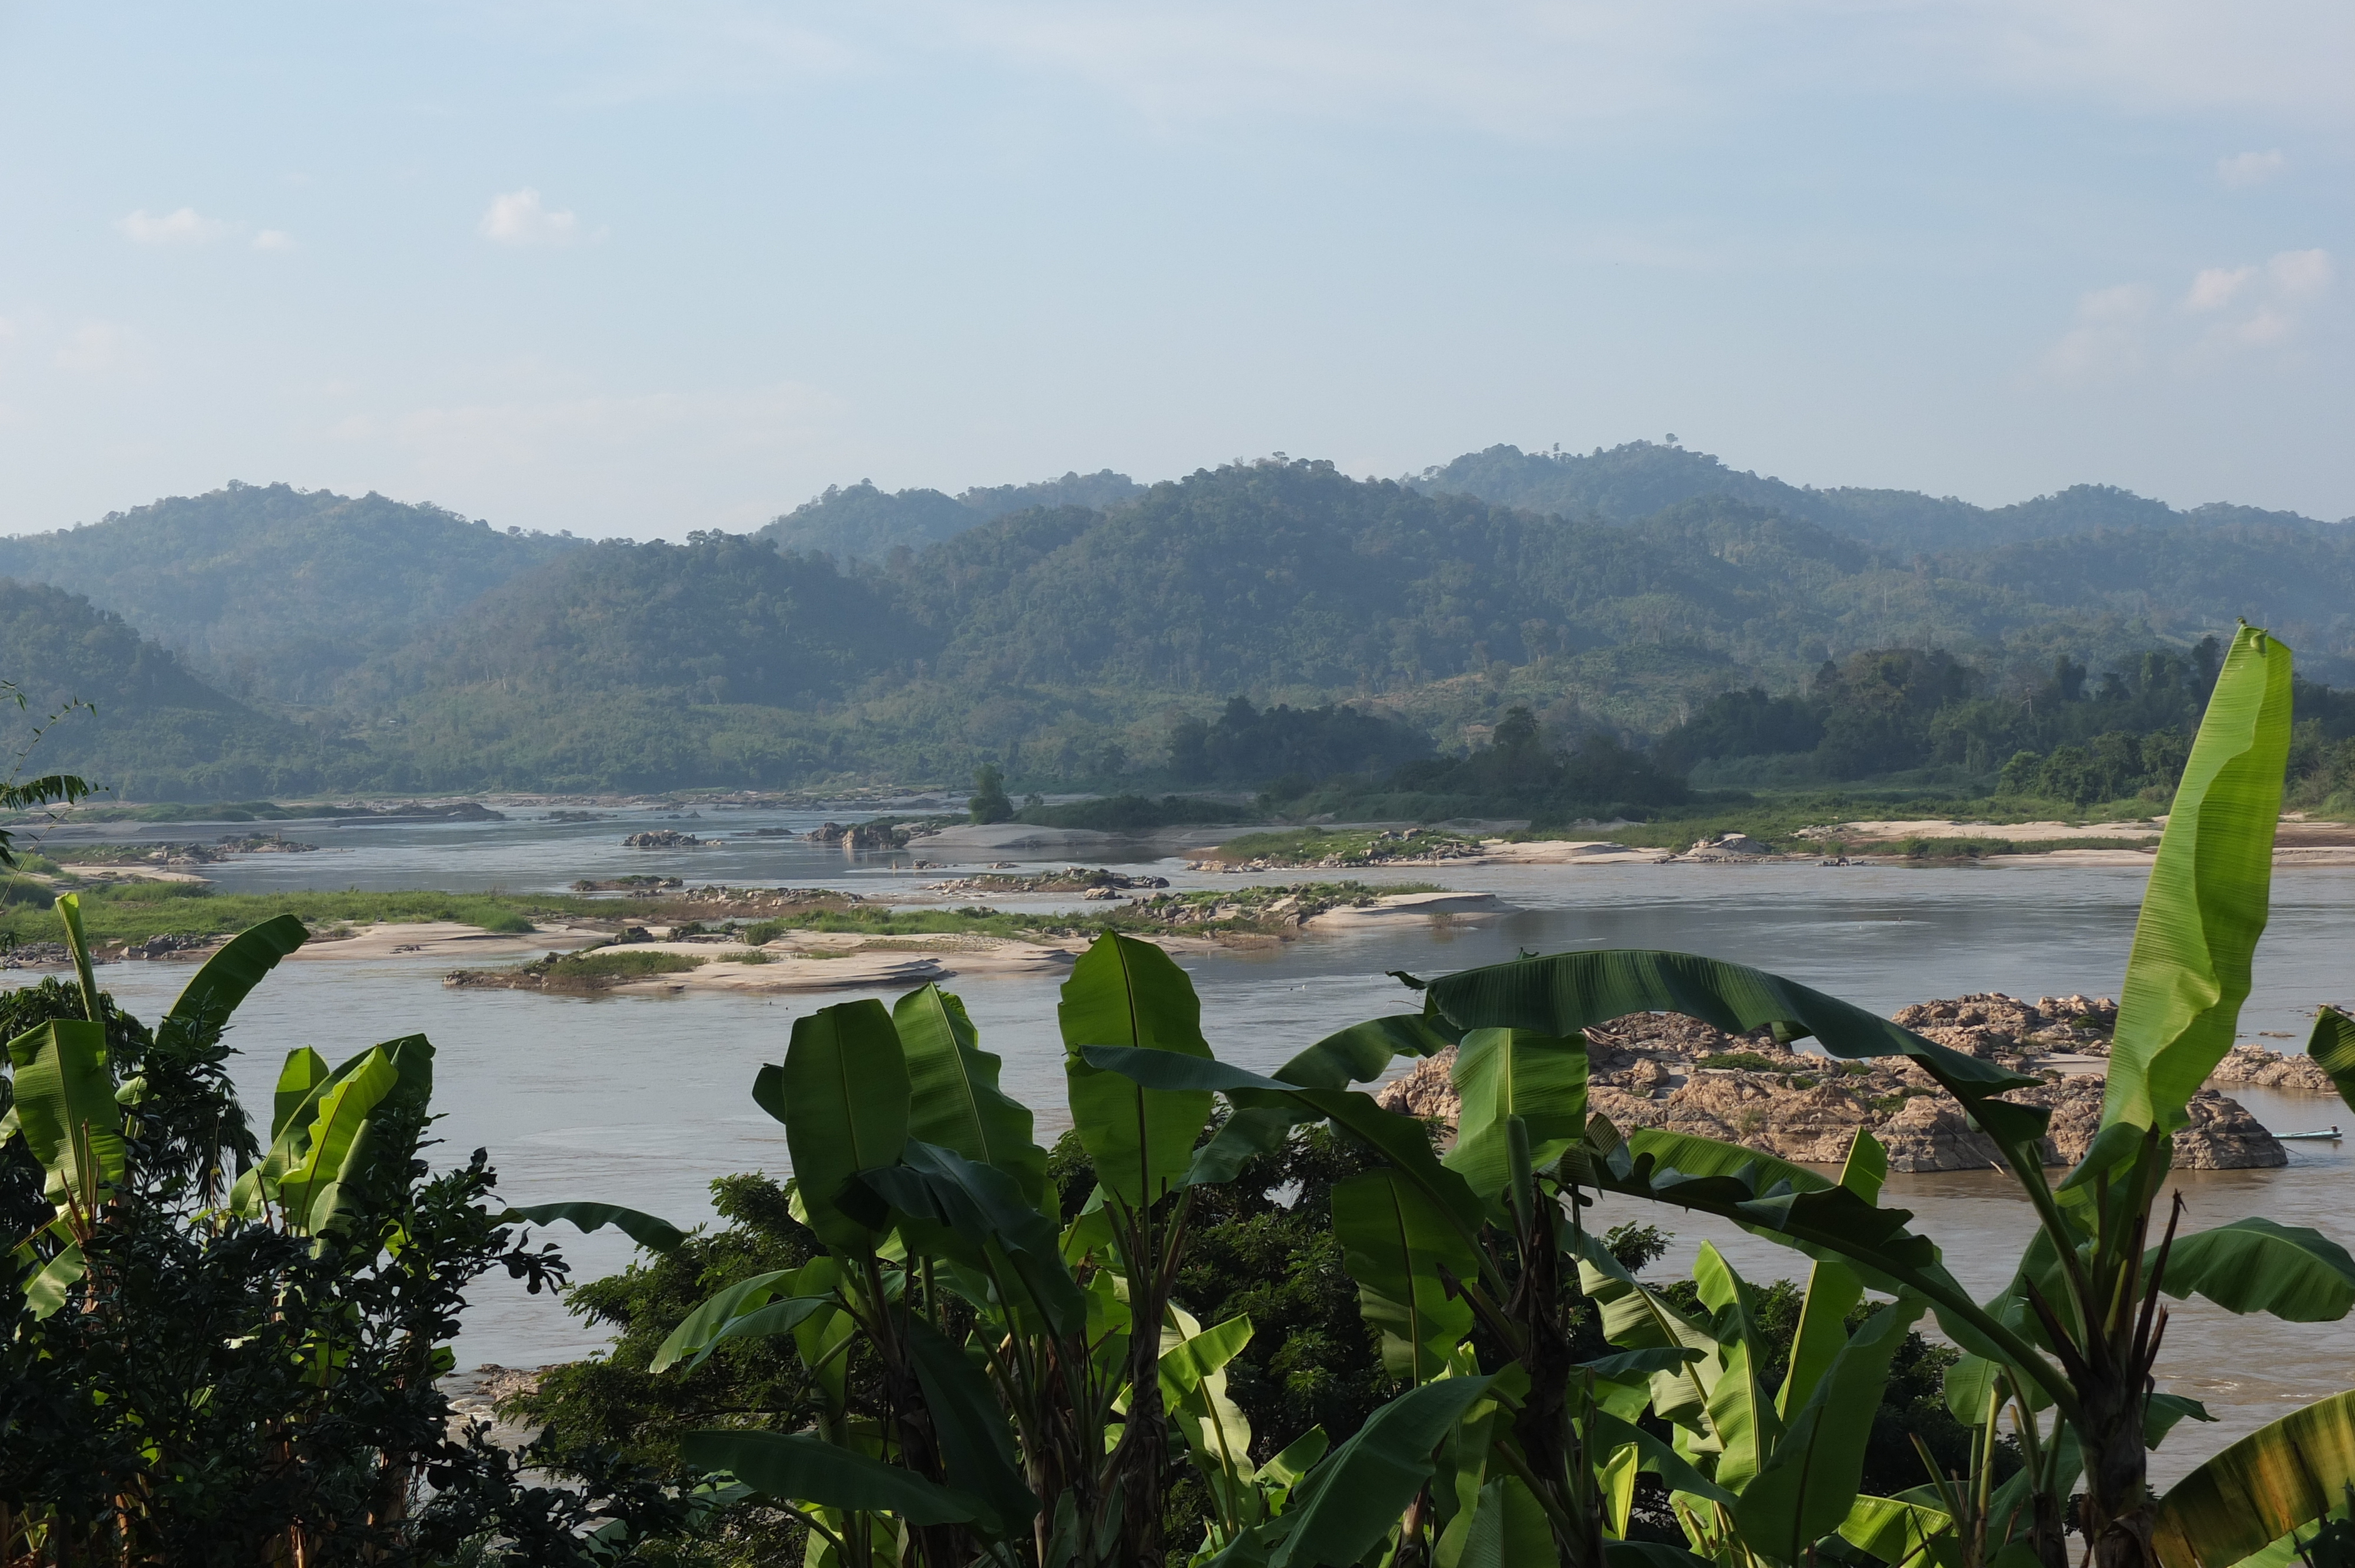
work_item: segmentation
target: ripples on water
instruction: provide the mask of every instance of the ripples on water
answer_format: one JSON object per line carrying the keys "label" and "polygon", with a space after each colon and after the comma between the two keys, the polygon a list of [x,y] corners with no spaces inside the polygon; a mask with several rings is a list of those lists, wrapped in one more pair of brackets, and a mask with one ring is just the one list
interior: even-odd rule
{"label": "ripples on water", "polygon": [[[2145,875],[2139,867],[1972,871],[1779,865],[1414,868],[1362,876],[1495,891],[1516,908],[1500,917],[1306,937],[1294,943],[1183,957],[1203,1001],[1205,1033],[1222,1058],[1265,1070],[1340,1024],[1414,1005],[1386,969],[1430,973],[1577,947],[1658,947],[1700,952],[1777,971],[1885,1013],[1914,1001],[1994,989],[2024,995],[2116,992]],[[444,1157],[488,1146],[512,1202],[592,1198],[626,1202],[684,1223],[709,1217],[708,1182],[730,1171],[786,1169],[782,1130],[751,1105],[748,1088],[760,1064],[780,1058],[794,1017],[851,995],[577,999],[441,989],[439,963],[400,959],[284,965],[239,1013],[240,1085],[265,1105],[278,1062],[297,1044],[339,1058],[374,1041],[421,1029],[434,1039]],[[599,823],[549,824],[527,807],[508,823],[282,824],[286,836],[324,846],[316,854],[252,856],[207,871],[229,892],[341,887],[559,890],[577,878],[652,873],[701,882],[833,886],[870,895],[915,891],[909,855],[859,855],[751,833],[758,826],[807,831],[821,813],[619,811]],[[2162,1478],[2294,1406],[2355,1383],[2355,1327],[2239,1319],[2198,1302],[2178,1305],[2163,1363],[2166,1387],[2211,1402],[2219,1425],[2182,1429],[2158,1461]],[[2296,1049],[2315,1002],[2355,1001],[2345,959],[2355,874],[2282,872],[2243,1033],[2289,1031]],[[1886,1201],[1913,1207],[1963,1282],[1984,1295],[2007,1278],[2030,1230],[2025,1209],[1992,1171],[1893,1177]],[[2261,1213],[2346,1240],[2349,1159],[2332,1143],[2296,1143],[2286,1171],[2183,1173],[2195,1226]],[[1039,1111],[1042,1142],[1064,1124],[1055,979],[1001,977],[961,985],[986,1047],[1004,1057],[1006,1087]],[[550,1302],[502,1280],[484,1282],[461,1349],[462,1361],[530,1365],[590,1352],[604,1341]],[[1605,1204],[1597,1223],[1646,1217],[1678,1234],[1665,1270],[1688,1266],[1700,1240],[1712,1239],[1753,1278],[1802,1277],[1805,1259],[1700,1216]],[[159,1013],[188,973],[184,965],[111,966],[103,981],[144,1017]],[[2251,1090],[2238,1097],[2277,1132],[2343,1120],[2336,1102]],[[1089,851],[1088,863],[1154,870],[1181,886],[1222,884],[1135,845]],[[725,847],[671,852],[623,850],[622,835],[655,824],[731,840]],[[627,1244],[563,1232],[558,1239],[586,1278],[627,1262]],[[214,838],[222,830],[133,825],[106,832],[114,839]],[[1007,855],[1060,865],[1072,856]],[[70,857],[60,832],[44,849]]]}

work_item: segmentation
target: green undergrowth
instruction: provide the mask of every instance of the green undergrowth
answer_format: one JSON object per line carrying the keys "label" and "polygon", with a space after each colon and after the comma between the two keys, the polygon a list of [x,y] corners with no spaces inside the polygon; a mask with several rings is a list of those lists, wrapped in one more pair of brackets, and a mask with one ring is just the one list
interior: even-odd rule
{"label": "green undergrowth", "polygon": [[606,948],[562,957],[543,966],[544,984],[551,989],[562,989],[566,983],[613,982],[690,971],[709,961],[703,958],[664,951],[634,950],[628,948]]}
{"label": "green undergrowth", "polygon": [[1218,859],[1232,862],[1262,860],[1288,864],[1317,864],[1329,860],[1343,865],[1377,864],[1394,860],[1422,860],[1436,854],[1476,853],[1480,841],[1473,835],[1436,828],[1387,829],[1375,827],[1330,829],[1311,827],[1245,834],[1220,845],[1215,853]]}
{"label": "green undergrowth", "polygon": [[883,937],[943,934],[964,934],[1018,938],[1051,927],[1060,928],[1075,924],[1071,917],[1014,914],[975,906],[951,909],[868,906],[854,906],[847,908],[802,910],[743,926],[739,934],[749,945],[761,946],[796,930]]}

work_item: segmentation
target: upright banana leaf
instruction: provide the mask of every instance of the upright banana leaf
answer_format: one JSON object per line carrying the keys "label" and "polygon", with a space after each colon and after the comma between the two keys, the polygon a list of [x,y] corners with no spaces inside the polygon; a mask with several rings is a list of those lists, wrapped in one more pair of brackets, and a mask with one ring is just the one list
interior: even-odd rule
{"label": "upright banana leaf", "polygon": [[755,1079],[754,1100],[784,1126],[798,1190],[812,1227],[829,1247],[853,1255],[873,1248],[878,1227],[847,1213],[840,1202],[846,1188],[860,1171],[896,1164],[907,1140],[911,1109],[910,1076],[892,1019],[879,1001],[864,1000],[825,1007],[794,1022],[783,1065],[764,1066]]}
{"label": "upright banana leaf", "polygon": [[308,929],[293,915],[281,915],[246,929],[208,958],[186,984],[156,1028],[157,1045],[169,1051],[200,1048],[218,1037],[230,1016],[250,992],[283,959],[308,940]]}
{"label": "upright banana leaf", "polygon": [[1062,990],[1058,1019],[1067,1049],[1068,1097],[1074,1125],[1105,1190],[1133,1209],[1151,1203],[1179,1184],[1192,1160],[1194,1144],[1210,1115],[1211,1097],[1207,1091],[1148,1089],[1124,1075],[1092,1065],[1081,1054],[1086,1046],[1108,1045],[1209,1058],[1212,1054],[1199,1028],[1199,1002],[1186,974],[1158,947],[1135,938],[1106,932],[1079,959]]}
{"label": "upright banana leaf", "polygon": [[2294,1412],[2232,1444],[2179,1480],[2162,1498],[2151,1542],[2165,1568],[2227,1568],[2257,1552],[2293,1530],[2320,1519],[2345,1502],[2344,1489],[2355,1480],[2355,1391],[2348,1391]]}
{"label": "upright banana leaf", "polygon": [[2326,1005],[2318,1008],[2307,1049],[2309,1056],[2329,1075],[2343,1102],[2355,1109],[2355,1019],[2336,1008]]}
{"label": "upright banana leaf", "polygon": [[313,1099],[325,1085],[332,1071],[325,1058],[311,1047],[299,1047],[289,1054],[276,1084],[273,1097],[273,1113],[270,1131],[273,1145],[302,1108]]}
{"label": "upright banana leaf", "polygon": [[1718,1449],[1713,1476],[1720,1485],[1738,1492],[1757,1474],[1783,1436],[1782,1425],[1764,1386],[1766,1348],[1758,1329],[1751,1289],[1711,1242],[1702,1243],[1692,1275],[1701,1301],[1715,1314],[1712,1326],[1719,1342],[1720,1371],[1708,1395],[1706,1412]]}
{"label": "upright banana leaf", "polygon": [[323,1234],[347,1212],[357,1187],[386,1166],[407,1167],[431,1093],[432,1048],[424,1036],[412,1034],[364,1052],[296,1113],[296,1122],[309,1118],[298,1152],[274,1173],[274,1193],[288,1228],[302,1234]]}
{"label": "upright banana leaf", "polygon": [[56,1019],[9,1041],[7,1048],[14,1073],[14,1113],[28,1150],[46,1172],[45,1197],[61,1208],[70,1202],[91,1216],[106,1191],[123,1181],[126,1152],[102,1023]]}
{"label": "upright banana leaf", "polygon": [[1483,1201],[1496,1202],[1513,1177],[1509,1149],[1512,1122],[1522,1121],[1530,1170],[1550,1168],[1585,1136],[1588,1058],[1583,1039],[1568,1040],[1514,1029],[1478,1029],[1465,1033],[1458,1046],[1452,1075],[1460,1100],[1457,1142],[1443,1162],[1462,1174]]}
{"label": "upright banana leaf", "polygon": [[2292,652],[2266,632],[2243,626],[2232,641],[2181,776],[2138,916],[2109,1059],[2103,1120],[2170,1131],[2186,1125],[2186,1104],[2232,1045],[2241,1005],[2249,992],[2253,950],[2267,921],[2272,848],[2280,809],[2292,715]]}
{"label": "upright banana leaf", "polygon": [[1448,1286],[1446,1273],[1462,1281],[1476,1277],[1479,1267],[1478,1255],[1438,1205],[1398,1170],[1384,1167],[1337,1183],[1331,1192],[1333,1230],[1344,1249],[1345,1266],[1359,1287],[1362,1316],[1379,1332],[1383,1367],[1392,1376],[1419,1385],[1446,1371],[1453,1352],[1472,1328],[1473,1308]]}
{"label": "upright banana leaf", "polygon": [[980,1502],[975,1521],[988,1534],[1005,1536],[1025,1531],[1040,1504],[1022,1477],[1009,1425],[983,1371],[921,1314],[911,1316],[905,1326],[910,1353],[939,1445],[949,1486]]}
{"label": "upright banana leaf", "polygon": [[91,959],[81,922],[78,895],[68,893],[56,899],[56,907],[65,929],[67,943],[76,971],[84,1007],[84,1021],[95,1023],[103,1022],[100,989],[95,980]]}
{"label": "upright banana leaf", "polygon": [[1517,1478],[1506,1475],[1487,1483],[1481,1491],[1458,1561],[1459,1568],[1516,1568],[1549,1562],[1556,1556],[1551,1527],[1535,1496]]}
{"label": "upright banana leaf", "polygon": [[891,1011],[906,1064],[911,1097],[908,1137],[954,1150],[967,1160],[995,1166],[1013,1177],[1027,1201],[1034,1208],[1045,1201],[1047,1154],[1034,1140],[1032,1111],[998,1088],[1001,1058],[978,1048],[977,1033],[960,999],[931,983],[900,999]]}
{"label": "upright banana leaf", "polygon": [[1814,1544],[1849,1519],[1861,1478],[1866,1449],[1892,1357],[1925,1306],[1916,1299],[1878,1308],[1841,1348],[1797,1412],[1759,1473],[1742,1490],[1736,1518],[1744,1544],[1773,1561],[1796,1564],[1809,1561]]}
{"label": "upright banana leaf", "polygon": [[1265,1511],[1259,1503],[1258,1469],[1250,1457],[1252,1429],[1247,1416],[1229,1395],[1224,1368],[1249,1343],[1253,1330],[1248,1316],[1234,1317],[1207,1330],[1184,1309],[1172,1306],[1163,1330],[1157,1373],[1163,1405],[1177,1425],[1212,1494],[1217,1516],[1229,1534],[1258,1522]]}
{"label": "upright banana leaf", "polygon": [[1294,1488],[1289,1532],[1269,1559],[1270,1568],[1336,1568],[1358,1563],[1398,1524],[1399,1517],[1433,1474],[1433,1452],[1450,1428],[1490,1388],[1492,1376],[1447,1377],[1423,1384],[1381,1405],[1349,1440],[1330,1454]]}
{"label": "upright banana leaf", "polygon": [[[1776,1412],[1787,1420],[1806,1401],[1817,1379],[1847,1343],[1847,1316],[1862,1299],[1864,1286],[1852,1268],[1835,1258],[1823,1258],[1814,1262],[1788,1359],[1788,1371],[1776,1399]],[[1839,1182],[1869,1203],[1876,1203],[1888,1169],[1887,1153],[1867,1129],[1859,1128],[1854,1136]]]}

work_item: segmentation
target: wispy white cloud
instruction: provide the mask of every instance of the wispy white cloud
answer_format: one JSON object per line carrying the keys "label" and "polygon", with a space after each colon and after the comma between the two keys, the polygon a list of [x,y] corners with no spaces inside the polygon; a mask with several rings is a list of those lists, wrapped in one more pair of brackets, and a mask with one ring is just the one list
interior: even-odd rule
{"label": "wispy white cloud", "polygon": [[144,380],[153,371],[153,358],[143,337],[125,323],[94,319],[82,323],[68,333],[51,355],[52,365],[84,379],[104,382]]}
{"label": "wispy white cloud", "polygon": [[2258,270],[2252,265],[2236,268],[2208,268],[2198,272],[2182,302],[2184,309],[2195,312],[2209,312],[2222,309],[2230,304],[2256,275]]}
{"label": "wispy white cloud", "polygon": [[2219,181],[2230,188],[2243,188],[2266,184],[2277,178],[2286,170],[2287,159],[2279,149],[2262,152],[2248,152],[2219,159],[2216,165]]}
{"label": "wispy white cloud", "polygon": [[210,243],[234,233],[237,226],[223,220],[205,217],[189,207],[185,207],[157,217],[139,208],[118,221],[115,228],[133,242],[144,245],[198,245]]}
{"label": "wispy white cloud", "polygon": [[2141,368],[2147,357],[2147,329],[2154,301],[2154,291],[2139,283],[2125,283],[2088,292],[2080,298],[2073,324],[2046,354],[2043,366],[2048,375],[2062,381],[2081,381],[2104,378]]}
{"label": "wispy white cloud", "polygon": [[588,237],[575,211],[548,207],[538,189],[527,187],[495,196],[480,220],[477,232],[491,242],[511,247],[566,246]]}
{"label": "wispy white cloud", "polygon": [[[2117,285],[2082,296],[2073,324],[2043,356],[2046,375],[2062,381],[2100,380],[2135,372],[2158,363],[2185,374],[2242,351],[2290,348],[2303,337],[2312,307],[2330,292],[2335,281],[2335,267],[2326,249],[2311,249],[2276,253],[2264,262],[2205,268],[2196,271],[2171,318],[2154,310],[2157,291],[2138,282]],[[2206,325],[2195,329],[2188,318],[2206,318]]]}
{"label": "wispy white cloud", "polygon": [[252,249],[258,251],[281,251],[292,249],[294,244],[292,236],[283,230],[265,228],[256,234],[250,243]]}

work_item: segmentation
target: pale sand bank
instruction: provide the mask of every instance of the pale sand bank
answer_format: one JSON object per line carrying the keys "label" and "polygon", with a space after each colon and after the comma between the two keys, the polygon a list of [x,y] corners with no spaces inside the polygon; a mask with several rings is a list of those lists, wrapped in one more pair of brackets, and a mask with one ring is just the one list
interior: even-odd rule
{"label": "pale sand bank", "polygon": [[356,927],[352,936],[335,939],[316,936],[291,957],[297,959],[364,959],[402,957],[467,959],[533,957],[549,950],[570,950],[610,938],[610,932],[573,927],[542,927],[530,933],[496,934],[455,922],[405,922],[375,924]]}

